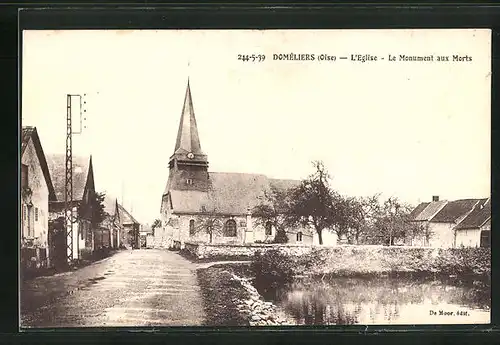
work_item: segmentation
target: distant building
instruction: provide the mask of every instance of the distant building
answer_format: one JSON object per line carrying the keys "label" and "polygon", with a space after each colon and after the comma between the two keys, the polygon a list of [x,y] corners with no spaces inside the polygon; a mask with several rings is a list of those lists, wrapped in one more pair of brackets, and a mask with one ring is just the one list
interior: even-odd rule
{"label": "distant building", "polygon": [[145,225],[141,225],[139,235],[140,233],[140,247],[143,248],[149,248],[153,247],[154,243],[154,239],[152,227],[148,225],[150,224],[143,224]]}
{"label": "distant building", "polygon": [[486,201],[477,203],[473,210],[455,227],[456,235],[456,246],[459,247],[463,246],[468,247],[490,247],[491,243],[491,200],[487,199]]}
{"label": "distant building", "polygon": [[48,235],[49,231],[49,202],[57,200],[48,167],[46,158],[36,128],[37,127],[22,127],[21,146],[21,242],[22,254],[21,259],[26,260],[26,264],[36,257],[35,266],[50,266],[50,248]]}
{"label": "distant building", "polygon": [[118,208],[118,214],[117,212],[116,222],[120,228],[120,234],[119,239],[120,245],[128,249],[138,249],[140,245],[140,224],[121,204],[117,204]]}
{"label": "distant building", "polygon": [[110,196],[106,194],[104,200],[105,211],[107,214],[106,220],[104,222],[102,231],[108,232],[106,234],[102,234],[103,238],[106,236],[109,238],[109,247],[116,249],[120,247],[120,239],[122,231],[123,230],[119,221],[119,208],[117,199]]}
{"label": "distant building", "polygon": [[[74,216],[77,220],[73,225],[73,245],[72,247],[73,259],[79,259],[85,254],[92,252],[94,246],[93,231],[91,223],[92,215],[94,211],[92,206],[91,199],[95,194],[94,175],[92,161],[92,157],[86,158],[84,157],[72,156],[73,168],[73,199],[71,202]],[[55,154],[46,156],[55,189],[57,200],[49,203],[50,219],[54,225],[51,230],[55,233],[59,234],[63,232],[58,241],[63,242],[55,247],[61,250],[57,255],[59,260],[64,260],[70,252],[67,246],[67,241],[64,224],[65,190],[65,155]]]}
{"label": "distant building", "polygon": [[[486,224],[491,214],[491,210],[480,208],[490,199],[465,199],[450,201],[440,201],[438,197],[433,197],[433,201],[422,203],[413,210],[410,215],[411,222],[420,226],[425,233],[413,239],[412,245],[448,248],[460,246],[480,246],[481,231],[480,228]],[[485,224],[477,224],[481,219],[485,220]],[[474,218],[476,213],[481,213],[481,216]],[[475,232],[473,232],[471,226],[475,226]],[[466,232],[465,229],[472,230]]]}
{"label": "distant building", "polygon": [[[202,151],[197,127],[189,82],[188,83],[173,155],[169,158],[169,177],[162,197],[161,208],[161,228],[155,229],[155,244],[166,247],[183,247],[184,243],[190,241],[210,243],[233,243],[237,244],[270,241],[276,234],[276,228],[258,223],[252,213],[253,208],[261,203],[266,191],[273,187],[283,190],[293,187],[301,182],[294,180],[275,179],[259,174],[208,172],[208,156]],[[331,239],[332,243],[336,243],[336,239]]]}

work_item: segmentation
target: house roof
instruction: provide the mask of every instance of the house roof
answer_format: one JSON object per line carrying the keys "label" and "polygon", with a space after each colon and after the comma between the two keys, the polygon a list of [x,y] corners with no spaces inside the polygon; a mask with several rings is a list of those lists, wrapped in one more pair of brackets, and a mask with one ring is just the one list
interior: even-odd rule
{"label": "house roof", "polygon": [[198,191],[190,191],[170,190],[172,205],[174,212],[183,213],[202,213],[204,206],[206,212],[214,212],[224,214],[240,215],[246,214],[249,208],[251,209],[261,203],[265,192],[272,186],[281,189],[286,189],[295,186],[301,182],[294,180],[289,180],[271,179],[264,175],[258,174],[209,172],[209,183],[210,187],[208,192]]}
{"label": "house roof", "polygon": [[463,199],[461,200],[450,201],[430,220],[433,222],[441,222],[452,223],[458,220],[459,218],[464,216],[473,209],[474,206],[478,203],[479,199]]}
{"label": "house roof", "polygon": [[44,153],[36,128],[31,126],[22,126],[21,145],[21,158],[25,151],[28,146],[30,140],[32,140],[34,145],[37,156],[40,163],[41,169],[48,188],[49,194],[49,201],[56,201],[56,194],[53,183],[49,167],[48,168],[47,158]]}
{"label": "house roof", "polygon": [[[88,157],[74,156],[72,157],[73,171],[73,199],[76,201],[82,200],[89,175],[89,169],[91,162]],[[53,182],[57,200],[64,201],[65,185],[65,154],[52,154],[47,156],[47,162]]]}
{"label": "house roof", "polygon": [[411,220],[415,220],[415,218],[431,203],[427,202],[422,202],[424,203],[421,203],[414,209],[413,210],[409,215],[409,219]]}
{"label": "house roof", "polygon": [[481,199],[474,208],[471,213],[470,213],[457,225],[455,229],[459,230],[464,229],[472,229],[479,228],[484,225],[487,221],[491,219],[491,203],[489,199]]}
{"label": "house roof", "polygon": [[411,212],[415,214],[414,215],[413,221],[427,221],[429,220],[446,205],[447,201],[435,201],[433,202],[427,203],[423,203],[423,204],[427,204],[424,208],[422,204],[420,204],[417,208],[423,209],[419,212]]}
{"label": "house roof", "polygon": [[115,215],[117,207],[117,199],[111,195],[107,194],[105,194],[104,201],[103,200],[104,207],[104,211],[110,215],[113,216]]}
{"label": "house roof", "polygon": [[140,224],[122,205],[118,204],[119,216],[123,224],[129,224],[133,223],[136,224]]}

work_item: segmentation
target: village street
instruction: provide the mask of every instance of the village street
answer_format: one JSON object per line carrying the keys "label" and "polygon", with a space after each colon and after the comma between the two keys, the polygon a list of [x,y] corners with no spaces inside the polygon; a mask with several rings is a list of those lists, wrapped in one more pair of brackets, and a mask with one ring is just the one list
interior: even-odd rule
{"label": "village street", "polygon": [[179,326],[186,325],[193,326],[203,324],[203,305],[196,279],[196,265],[183,258],[176,253],[164,250],[123,250],[110,257],[78,270],[47,277],[41,277],[25,283],[21,288],[21,327],[66,327],[161,326]]}

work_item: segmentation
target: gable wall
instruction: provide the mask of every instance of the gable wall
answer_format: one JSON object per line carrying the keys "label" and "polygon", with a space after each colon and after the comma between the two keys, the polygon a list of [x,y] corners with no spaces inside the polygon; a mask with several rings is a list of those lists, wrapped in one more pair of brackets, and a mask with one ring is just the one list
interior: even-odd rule
{"label": "gable wall", "polygon": [[[28,215],[26,206],[22,200],[23,209],[21,215],[21,237],[23,238],[28,236],[28,218],[30,221],[31,236],[36,238],[35,243],[43,247],[47,247],[48,231],[48,219],[49,215],[48,198],[49,193],[47,184],[32,140],[30,140],[21,159],[21,163],[28,166],[28,185],[32,191],[32,201],[33,205]],[[35,220],[35,213],[38,212],[38,218]]]}

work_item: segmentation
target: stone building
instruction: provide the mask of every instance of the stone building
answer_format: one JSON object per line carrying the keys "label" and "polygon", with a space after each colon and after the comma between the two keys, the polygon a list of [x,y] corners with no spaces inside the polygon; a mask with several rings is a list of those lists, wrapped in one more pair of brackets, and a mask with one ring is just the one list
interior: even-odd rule
{"label": "stone building", "polygon": [[[210,172],[207,154],[202,150],[195,116],[190,86],[188,81],[174,152],[169,160],[169,177],[162,197],[161,208],[161,228],[155,229],[155,246],[168,247],[183,247],[185,242],[226,243],[238,244],[273,241],[277,230],[270,224],[263,224],[251,211],[258,205],[263,203],[265,192],[273,188],[285,190],[297,185],[300,181],[269,178],[260,174]],[[313,242],[310,230],[303,229],[303,236],[297,234],[298,230],[288,235],[295,242]],[[336,243],[336,238],[331,241]]]}
{"label": "stone building", "polygon": [[46,158],[36,128],[26,126],[22,128],[21,145],[21,247],[22,251],[21,259],[31,261],[35,257],[34,265],[38,267],[43,266],[50,266],[50,249],[48,236],[49,230],[49,201],[56,201],[56,195],[48,167]]}
{"label": "stone building", "polygon": [[464,246],[480,246],[481,242],[481,236],[485,237],[482,244],[489,243],[489,232],[488,222],[491,216],[491,209],[490,204],[487,198],[481,199],[463,199],[450,201],[444,200],[439,200],[439,197],[434,196],[432,202],[425,202],[418,205],[410,214],[410,220],[424,228],[424,234],[412,239],[412,245],[433,247],[450,248]]}
{"label": "stone building", "polygon": [[117,216],[115,221],[120,229],[119,242],[121,247],[124,247],[128,249],[138,249],[140,245],[140,228],[141,224],[133,217],[131,213],[124,208],[121,204],[117,203],[117,207],[118,211]]}
{"label": "stone building", "polygon": [[473,210],[455,227],[456,237],[455,239],[456,247],[491,247],[491,199],[484,199],[477,203]]}

